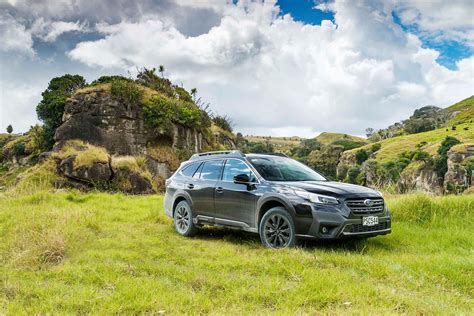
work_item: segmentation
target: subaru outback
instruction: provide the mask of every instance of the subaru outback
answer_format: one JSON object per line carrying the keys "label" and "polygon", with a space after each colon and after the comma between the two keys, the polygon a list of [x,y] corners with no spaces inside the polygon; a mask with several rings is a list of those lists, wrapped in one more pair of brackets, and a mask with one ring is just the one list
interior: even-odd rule
{"label": "subaru outback", "polygon": [[349,237],[369,237],[391,233],[391,216],[381,193],[372,189],[357,185],[329,181],[320,174],[307,166],[282,154],[243,154],[239,151],[197,153],[181,165],[177,170],[166,182],[166,192],[164,202],[165,213],[173,219],[176,231],[183,236],[193,236],[201,226],[212,225],[238,229],[258,234],[264,246],[272,248],[281,248],[294,246],[297,238],[334,239]]}

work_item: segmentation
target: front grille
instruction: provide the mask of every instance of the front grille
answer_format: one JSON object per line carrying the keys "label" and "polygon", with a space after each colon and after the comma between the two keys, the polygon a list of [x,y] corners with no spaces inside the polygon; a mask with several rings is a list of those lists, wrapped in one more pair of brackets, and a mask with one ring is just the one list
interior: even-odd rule
{"label": "front grille", "polygon": [[[380,198],[376,198],[374,199],[356,199],[346,200],[346,204],[351,210],[353,214],[369,214],[382,213],[384,210],[384,200]],[[370,200],[372,204],[373,205],[367,206],[365,202],[366,200]]]}
{"label": "front grille", "polygon": [[384,222],[373,226],[364,226],[361,224],[351,224],[346,226],[344,230],[344,232],[353,233],[358,233],[371,232],[384,230],[390,228],[390,223],[388,222]]}

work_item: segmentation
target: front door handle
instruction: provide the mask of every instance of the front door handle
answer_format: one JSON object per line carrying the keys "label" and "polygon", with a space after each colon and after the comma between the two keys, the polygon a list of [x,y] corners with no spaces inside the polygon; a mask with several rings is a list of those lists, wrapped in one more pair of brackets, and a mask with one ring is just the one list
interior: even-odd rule
{"label": "front door handle", "polygon": [[194,184],[187,184],[187,188],[189,189],[193,189],[194,188]]}
{"label": "front door handle", "polygon": [[219,193],[223,193],[224,189],[221,187],[216,187],[216,192]]}

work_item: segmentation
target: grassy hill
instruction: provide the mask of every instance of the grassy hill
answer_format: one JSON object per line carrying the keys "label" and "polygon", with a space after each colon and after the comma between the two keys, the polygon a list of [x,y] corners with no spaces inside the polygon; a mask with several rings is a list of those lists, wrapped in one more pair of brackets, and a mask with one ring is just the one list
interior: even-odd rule
{"label": "grassy hill", "polygon": [[474,96],[472,96],[455,104],[447,108],[448,112],[453,116],[449,122],[449,125],[465,123],[472,123],[474,118]]}
{"label": "grassy hill", "polygon": [[[426,132],[416,134],[404,135],[386,139],[378,142],[381,146],[381,148],[377,153],[375,159],[383,163],[383,162],[394,161],[402,152],[410,150],[415,150],[417,145],[424,141],[428,143],[421,148],[432,155],[435,155],[439,146],[446,136],[452,136],[464,143],[470,143],[474,142],[474,123],[464,123],[464,124],[457,125],[456,131],[450,129],[442,128]],[[361,147],[363,149],[369,150],[373,143],[365,146]],[[348,153],[356,153],[360,148],[352,149]],[[468,127],[470,130],[464,130],[464,127]]]}
{"label": "grassy hill", "polygon": [[392,234],[362,241],[310,242],[293,249],[278,251],[263,248],[256,235],[228,230],[208,228],[193,239],[184,238],[175,233],[170,220],[163,214],[163,196],[130,196],[99,193],[85,194],[70,192],[37,192],[32,195],[0,196],[0,314],[110,314],[114,313],[129,314],[198,314],[202,313],[231,314],[312,314],[316,313],[347,314],[470,314],[474,303],[472,295],[474,284],[472,249],[474,245],[471,223],[474,219],[474,195],[434,198],[421,195],[388,197],[394,220]]}
{"label": "grassy hill", "polygon": [[320,134],[315,138],[315,139],[319,142],[324,145],[327,145],[341,139],[347,139],[351,140],[355,142],[362,142],[367,143],[366,139],[361,137],[349,135],[348,134],[336,133],[324,132]]}
{"label": "grassy hill", "polygon": [[[378,141],[382,148],[377,152],[376,159],[380,162],[394,161],[399,155],[405,151],[411,150],[412,151],[416,149],[416,146],[422,142],[427,142],[421,149],[434,156],[441,142],[448,136],[454,137],[465,143],[474,143],[474,95],[447,108],[446,109],[452,116],[448,123],[444,127],[430,131],[414,134],[403,135]],[[370,144],[360,148],[369,150],[372,144]],[[353,149],[348,154],[354,153],[359,149]],[[455,130],[452,129],[455,125]]]}

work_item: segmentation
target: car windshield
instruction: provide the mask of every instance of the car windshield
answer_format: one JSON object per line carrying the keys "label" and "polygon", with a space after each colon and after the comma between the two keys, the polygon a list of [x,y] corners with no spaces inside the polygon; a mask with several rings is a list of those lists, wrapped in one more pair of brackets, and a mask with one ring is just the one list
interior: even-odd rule
{"label": "car windshield", "polygon": [[250,162],[264,179],[271,181],[327,181],[324,177],[307,166],[292,159],[283,157],[248,157]]}

